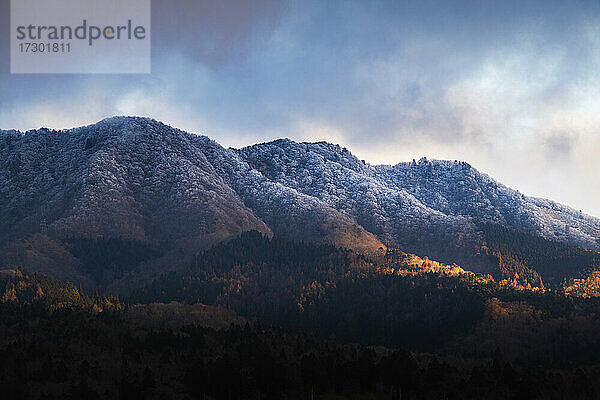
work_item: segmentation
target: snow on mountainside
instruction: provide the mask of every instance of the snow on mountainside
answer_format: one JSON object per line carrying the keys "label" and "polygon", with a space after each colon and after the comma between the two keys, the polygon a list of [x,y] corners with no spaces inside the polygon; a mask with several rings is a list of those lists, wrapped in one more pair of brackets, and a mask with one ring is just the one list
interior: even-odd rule
{"label": "snow on mountainside", "polygon": [[[158,271],[166,265],[181,263],[193,253],[249,230],[280,234],[302,240],[331,243],[359,250],[374,251],[382,245],[372,234],[321,201],[268,181],[239,158],[234,151],[226,149],[204,137],[183,132],[150,119],[130,117],[114,117],[89,126],[61,131],[42,129],[27,132],[5,131],[0,134],[0,234],[0,252],[6,256],[0,262],[44,271],[56,276],[62,262],[72,271],[82,268],[72,256],[64,263],[67,247],[61,242],[73,237],[98,238],[118,238],[148,243],[163,250],[169,256],[154,266]],[[48,254],[50,240],[56,250]],[[66,277],[80,280],[80,276],[74,273]],[[33,255],[22,248],[33,248]]]}
{"label": "snow on mountainside", "polygon": [[85,269],[80,260],[69,254],[68,239],[74,237],[97,238],[117,238],[148,243],[164,251],[165,258],[152,267],[159,271],[183,261],[192,253],[248,230],[272,232],[239,198],[217,173],[198,147],[192,144],[193,135],[183,133],[158,122],[139,118],[111,118],[89,126],[63,131],[43,129],[24,133],[6,132],[0,136],[0,221],[0,253],[5,256],[0,261],[8,267],[17,266],[48,273],[52,276],[82,281],[81,275]]}
{"label": "snow on mountainside", "polygon": [[420,160],[391,166],[372,166],[354,157],[348,150],[329,143],[298,143],[285,139],[236,150],[224,148],[207,137],[184,132],[147,118],[114,117],[89,126],[61,131],[42,129],[27,132],[5,131],[0,132],[0,241],[0,252],[7,267],[21,266],[39,270],[44,268],[53,276],[68,275],[80,280],[84,269],[79,259],[71,254],[65,240],[75,237],[128,239],[156,246],[165,256],[151,265],[157,273],[193,256],[194,252],[248,230],[280,235],[290,239],[332,244],[372,253],[384,244],[449,263],[456,262],[473,270],[490,271],[489,257],[481,255],[486,241],[481,224],[492,223],[528,234],[594,249],[599,249],[600,220],[551,201],[528,197],[504,186],[462,162]]}
{"label": "snow on mountainside", "polygon": [[199,144],[206,156],[225,180],[237,193],[247,206],[251,208],[276,234],[295,240],[309,241],[320,243],[330,243],[364,252],[372,253],[385,246],[371,233],[366,230],[352,219],[331,207],[321,200],[299,192],[293,188],[269,180],[256,170],[252,168],[231,149],[225,149],[217,143],[205,137],[198,137]]}
{"label": "snow on mountainside", "polygon": [[468,249],[474,255],[484,240],[478,227],[481,223],[493,223],[548,239],[561,241],[592,249],[599,249],[600,220],[548,200],[527,197],[497,182],[463,162],[421,160],[389,166],[371,166],[354,157],[347,149],[327,143],[298,143],[285,139],[243,148],[238,152],[249,164],[272,180],[319,199],[350,216],[389,245],[398,246],[421,255],[428,255],[448,261],[457,261],[484,269],[478,260],[457,248]]}
{"label": "snow on mountainside", "polygon": [[398,189],[403,188],[413,195],[427,206],[449,215],[457,215],[468,216],[484,222],[501,224],[513,229],[535,234],[549,240],[564,241],[590,248],[597,248],[596,239],[600,233],[600,219],[590,217],[570,208],[549,200],[526,196],[497,182],[485,174],[481,173],[466,163],[422,159],[417,163],[401,163],[394,166],[377,166],[377,175],[383,182]]}
{"label": "snow on mountainside", "polygon": [[191,239],[190,234],[202,237],[209,242],[215,242],[244,230],[253,229],[269,232],[268,228],[244,205],[232,189],[228,187],[193,141],[194,137],[148,119],[112,118],[93,125],[66,131],[37,130],[25,133],[4,135],[0,142],[0,214],[4,223],[0,230],[0,239],[5,240],[38,232],[42,223],[49,232],[61,237],[73,235],[119,237],[154,242],[176,239]]}
{"label": "snow on mountainside", "polygon": [[252,166],[270,179],[309,195],[320,199],[354,219],[369,231],[374,233],[386,244],[401,247],[409,251],[436,258],[449,259],[456,256],[455,261],[466,262],[456,250],[459,241],[474,253],[480,241],[477,233],[469,220],[460,216],[447,215],[426,206],[405,190],[397,190],[384,184],[378,179],[375,169],[352,156],[348,151],[337,146],[326,143],[298,143],[288,140],[279,140],[275,142],[252,146],[240,150],[240,155]]}

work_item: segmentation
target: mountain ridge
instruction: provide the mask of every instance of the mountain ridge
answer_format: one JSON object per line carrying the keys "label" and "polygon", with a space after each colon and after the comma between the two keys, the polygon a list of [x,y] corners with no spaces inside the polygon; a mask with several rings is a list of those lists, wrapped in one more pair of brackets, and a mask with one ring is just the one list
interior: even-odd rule
{"label": "mountain ridge", "polygon": [[[273,150],[273,146],[285,150],[288,155],[292,150],[297,154],[300,148],[307,154],[313,153],[323,158],[324,162],[330,162],[370,178],[378,178],[388,185],[415,197],[425,206],[435,211],[439,211],[448,215],[456,214],[474,216],[467,213],[462,213],[447,209],[448,205],[457,205],[456,201],[445,204],[439,201],[431,189],[423,194],[419,195],[419,186],[409,179],[419,179],[424,182],[435,180],[426,175],[439,172],[435,178],[448,180],[453,172],[467,172],[454,178],[460,179],[471,178],[480,186],[489,185],[491,189],[499,189],[504,196],[519,200],[527,201],[533,205],[551,211],[568,214],[566,220],[574,225],[569,228],[581,229],[587,226],[594,230],[595,237],[579,236],[579,244],[587,247],[598,248],[594,242],[600,234],[600,219],[582,213],[573,208],[545,198],[527,196],[498,182],[488,174],[480,172],[464,161],[430,160],[424,157],[417,162],[400,162],[393,165],[372,165],[360,160],[345,148],[325,142],[297,142],[287,139],[279,139],[274,141],[261,143],[245,147],[239,150],[251,164],[272,179],[283,181],[292,186],[302,187],[302,182],[297,182],[297,177],[302,175],[302,170],[298,168],[282,169],[275,171],[270,171],[258,164],[268,158],[277,157],[282,153]],[[296,162],[296,157],[281,160],[285,166]],[[482,207],[480,203],[470,202],[471,208]],[[434,188],[439,193],[445,193],[440,185]],[[547,235],[547,239],[561,239],[559,237]],[[489,196],[482,199],[489,202]],[[501,220],[487,222],[506,222]],[[310,182],[314,187],[314,179]]]}
{"label": "mountain ridge", "polygon": [[[251,230],[299,241],[329,244],[370,254],[389,246],[450,264],[455,263],[476,272],[499,274],[497,259],[489,257],[485,225],[494,224],[540,238],[600,251],[600,219],[579,213],[571,208],[549,200],[526,196],[497,182],[464,162],[421,159],[389,165],[372,165],[356,158],[347,148],[325,142],[299,142],[284,138],[237,149],[225,148],[207,136],[192,134],[145,117],[112,117],[90,125],[57,131],[46,128],[24,132],[13,130],[0,132],[0,216],[5,223],[0,229],[0,250],[12,256],[3,261],[7,267],[18,266],[40,268],[40,264],[31,261],[39,252],[50,262],[46,272],[54,273],[66,259],[72,272],[83,268],[79,260],[66,257],[71,253],[66,239],[76,236],[89,239],[118,238],[155,246],[160,257],[141,263],[126,282],[112,282],[118,286],[126,286],[146,275],[156,276],[190,261],[197,252]],[[45,243],[52,243],[62,255],[59,259],[49,254]],[[81,280],[81,274],[71,273],[73,279]]]}

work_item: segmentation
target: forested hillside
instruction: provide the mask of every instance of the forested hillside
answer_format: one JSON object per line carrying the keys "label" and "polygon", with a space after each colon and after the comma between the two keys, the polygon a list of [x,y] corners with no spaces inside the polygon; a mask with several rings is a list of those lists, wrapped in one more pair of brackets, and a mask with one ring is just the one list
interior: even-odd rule
{"label": "forested hillside", "polygon": [[482,224],[486,241],[485,252],[499,267],[500,276],[504,278],[512,278],[516,274],[534,286],[543,286],[542,279],[553,287],[559,288],[563,280],[571,278],[579,278],[588,276],[591,272],[600,269],[600,253],[562,242],[546,240],[536,236],[503,227],[499,225]]}
{"label": "forested hillside", "polygon": [[[266,237],[256,232],[247,232],[236,239],[199,254],[197,259],[185,270],[168,274],[133,294],[129,301],[142,303],[178,301],[190,304],[203,303],[231,308],[246,317],[284,325],[292,329],[316,333],[321,337],[366,344],[408,348],[412,350],[463,353],[476,357],[491,357],[495,351],[504,352],[511,357],[530,361],[540,358],[576,359],[582,355],[572,349],[581,334],[587,336],[585,341],[578,340],[582,346],[593,346],[600,338],[600,326],[596,317],[600,300],[569,298],[559,292],[528,286],[515,279],[496,281],[488,276],[474,274],[454,265],[448,266],[390,249],[372,258],[327,246],[293,243],[284,239]],[[506,330],[515,329],[519,334],[501,336],[494,324],[501,320]],[[553,350],[552,357],[544,353],[560,338],[564,346]],[[547,335],[552,339],[536,342],[535,336]],[[522,350],[520,354],[515,354],[515,347]],[[465,345],[472,340],[478,345]],[[526,329],[534,325],[536,330]]]}
{"label": "forested hillside", "polygon": [[112,311],[122,309],[123,305],[117,297],[94,294],[90,295],[78,288],[71,282],[58,281],[38,273],[31,273],[17,269],[0,271],[0,301],[6,304],[10,303],[44,308],[53,311],[65,309],[70,310],[80,310],[90,312]]}
{"label": "forested hillside", "polygon": [[[216,329],[197,324],[155,329],[129,321],[126,314],[115,309],[98,312],[82,307],[85,302],[57,308],[48,307],[42,302],[8,300],[0,303],[0,331],[3,339],[0,345],[0,380],[5,397],[22,399],[229,399],[411,399],[515,399],[593,399],[600,390],[597,369],[585,366],[581,368],[562,367],[556,368],[528,367],[504,361],[499,356],[467,362],[451,358],[439,359],[434,356],[384,348],[342,344],[323,340],[313,335],[293,334],[281,328],[257,323],[237,325]],[[45,281],[38,277],[31,282]]]}

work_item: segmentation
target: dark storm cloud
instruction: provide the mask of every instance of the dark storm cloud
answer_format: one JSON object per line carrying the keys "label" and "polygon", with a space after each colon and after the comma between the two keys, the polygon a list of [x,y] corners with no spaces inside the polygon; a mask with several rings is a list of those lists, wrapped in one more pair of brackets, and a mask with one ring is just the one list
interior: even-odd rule
{"label": "dark storm cloud", "polygon": [[572,154],[575,143],[577,140],[576,134],[570,133],[560,133],[556,132],[541,140],[541,143],[549,158],[562,162],[569,160]]}
{"label": "dark storm cloud", "polygon": [[274,22],[281,10],[281,4],[271,0],[241,0],[237,1],[205,0],[196,1],[190,0],[181,1],[163,0],[154,0],[152,4],[153,28],[155,55],[159,56],[163,53],[177,51],[185,54],[192,59],[211,65],[218,65],[223,62],[241,57],[247,49],[249,39],[262,35],[269,35]]}

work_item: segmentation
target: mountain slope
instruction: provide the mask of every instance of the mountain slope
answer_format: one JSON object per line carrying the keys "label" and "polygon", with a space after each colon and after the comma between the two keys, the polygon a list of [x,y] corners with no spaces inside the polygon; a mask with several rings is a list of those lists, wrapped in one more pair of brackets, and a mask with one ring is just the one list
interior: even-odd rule
{"label": "mountain slope", "polygon": [[38,130],[21,134],[4,134],[0,154],[0,214],[5,223],[0,229],[0,239],[5,240],[30,234],[43,228],[58,236],[80,235],[85,237],[108,236],[121,237],[152,242],[160,242],[174,238],[215,242],[244,230],[255,229],[268,233],[268,228],[244,205],[232,189],[227,186],[198,148],[191,143],[190,136],[152,120],[131,118],[112,118],[91,126],[65,131]]}
{"label": "mountain slope", "polygon": [[[389,166],[372,166],[354,157],[348,150],[328,143],[298,143],[285,139],[239,149],[227,149],[207,137],[186,133],[150,119],[134,117],[113,117],[89,126],[61,131],[42,129],[27,132],[7,131],[0,132],[0,219],[4,222],[0,227],[0,267],[14,268],[18,266],[91,285],[100,284],[122,289],[186,264],[197,252],[251,230],[292,240],[334,245],[372,254],[386,245],[502,278],[521,271],[540,284],[550,278],[554,283],[592,269],[596,253],[586,253],[584,263],[569,265],[564,272],[555,266],[546,269],[544,258],[518,259],[519,254],[530,254],[496,239],[510,237],[509,231],[546,241],[540,248],[559,248],[552,243],[563,243],[562,252],[580,253],[574,247],[599,250],[600,220],[548,200],[528,197],[502,185],[463,162],[421,160]],[[147,248],[152,256],[125,259],[109,252],[105,259],[89,264],[89,255],[76,253],[74,238],[89,240],[82,248],[98,253],[98,240],[113,239],[123,242],[110,244],[111,252],[127,249],[134,255]],[[499,229],[505,232],[500,235],[489,235]],[[102,263],[106,263],[108,271],[101,271]]]}
{"label": "mountain slope", "polygon": [[388,245],[449,262],[457,262],[475,270],[493,273],[495,267],[482,252],[487,240],[484,226],[493,224],[551,241],[558,241],[595,250],[599,250],[600,220],[548,200],[527,197],[502,185],[463,162],[421,160],[389,166],[372,166],[357,159],[346,149],[327,143],[298,143],[285,139],[244,148],[239,151],[241,157],[265,176],[272,180],[319,199],[353,218]]}
{"label": "mountain slope", "polygon": [[[81,271],[86,269],[79,258],[64,256],[69,272],[60,271],[60,262],[51,259],[41,263],[30,254],[45,254],[48,242],[67,255],[72,252],[70,238],[115,238],[143,243],[159,250],[162,256],[141,266],[149,274],[159,274],[190,259],[195,252],[236,236],[243,231],[255,230],[268,234],[276,233],[302,240],[330,243],[360,250],[374,251],[383,245],[356,223],[320,201],[269,181],[253,170],[231,150],[225,149],[207,138],[186,133],[147,118],[113,117],[90,126],[62,131],[43,129],[28,132],[4,131],[0,134],[0,219],[4,222],[0,227],[0,248],[11,257],[1,259],[5,267],[21,267],[44,272],[67,279],[82,281]],[[30,240],[35,235],[42,236],[40,240]],[[35,251],[26,253],[24,247]]]}
{"label": "mountain slope", "polygon": [[385,246],[371,233],[342,211],[336,209],[320,199],[300,192],[295,189],[269,179],[257,170],[252,168],[233,150],[224,148],[206,137],[200,136],[197,140],[204,153],[218,172],[236,192],[248,207],[252,209],[273,231],[277,235],[293,240],[330,244],[367,253],[372,253]]}

